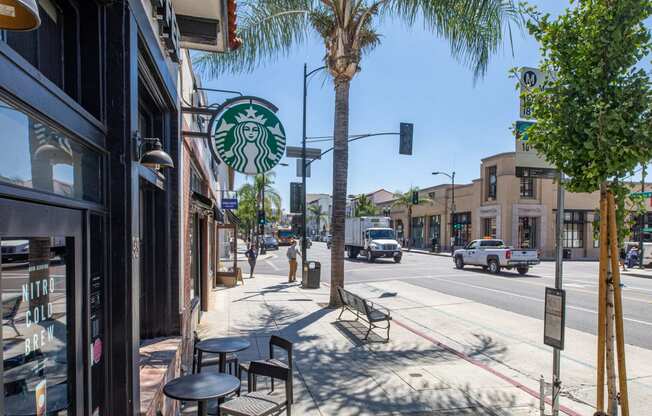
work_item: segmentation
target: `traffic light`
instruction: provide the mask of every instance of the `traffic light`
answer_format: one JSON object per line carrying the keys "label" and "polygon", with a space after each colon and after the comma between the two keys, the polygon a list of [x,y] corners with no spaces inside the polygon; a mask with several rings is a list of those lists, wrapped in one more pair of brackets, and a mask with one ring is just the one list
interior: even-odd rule
{"label": "traffic light", "polygon": [[412,155],[413,131],[413,123],[400,123],[400,142],[399,153],[403,155]]}
{"label": "traffic light", "polygon": [[290,185],[290,213],[302,213],[303,203],[302,205],[303,193],[303,184],[300,182],[291,182]]}
{"label": "traffic light", "polygon": [[266,220],[265,213],[263,210],[259,210],[258,213],[258,224],[260,225],[264,225],[266,224]]}
{"label": "traffic light", "polygon": [[419,203],[419,192],[417,191],[413,191],[412,194],[412,204],[414,205],[418,205]]}

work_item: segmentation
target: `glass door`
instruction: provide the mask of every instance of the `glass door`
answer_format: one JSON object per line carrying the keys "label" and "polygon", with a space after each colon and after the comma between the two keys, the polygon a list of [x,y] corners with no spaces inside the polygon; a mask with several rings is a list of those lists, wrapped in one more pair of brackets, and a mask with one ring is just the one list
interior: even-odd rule
{"label": "glass door", "polygon": [[0,241],[2,254],[0,264],[0,291],[2,299],[2,378],[4,389],[0,415],[83,415],[82,359],[76,353],[82,353],[79,327],[81,314],[81,248],[82,212],[78,211],[0,199]]}

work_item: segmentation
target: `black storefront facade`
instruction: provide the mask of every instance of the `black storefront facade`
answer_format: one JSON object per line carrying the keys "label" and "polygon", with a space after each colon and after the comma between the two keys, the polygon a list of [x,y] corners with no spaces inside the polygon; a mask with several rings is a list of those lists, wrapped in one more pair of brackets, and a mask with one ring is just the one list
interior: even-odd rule
{"label": "black storefront facade", "polygon": [[180,145],[180,118],[174,46],[154,29],[147,2],[139,0],[40,0],[41,28],[32,32],[0,32],[0,240],[2,247],[0,282],[3,303],[2,370],[3,397],[0,403],[0,414],[130,415],[140,413],[139,350],[144,339],[182,335],[184,309],[179,266],[178,173],[176,169],[156,170],[140,165],[143,138],[156,137],[177,165]]}

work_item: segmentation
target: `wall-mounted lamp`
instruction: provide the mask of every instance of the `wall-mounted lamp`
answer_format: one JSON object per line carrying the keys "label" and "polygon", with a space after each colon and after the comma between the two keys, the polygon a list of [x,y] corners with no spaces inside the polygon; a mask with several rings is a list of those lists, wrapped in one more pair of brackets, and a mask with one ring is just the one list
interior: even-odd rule
{"label": "wall-mounted lamp", "polygon": [[0,0],[0,30],[5,30],[28,31],[36,29],[40,26],[41,22],[38,10],[37,0]]}
{"label": "wall-mounted lamp", "polygon": [[162,149],[162,144],[158,138],[142,138],[138,137],[139,145],[138,143],[139,151],[139,161],[141,165],[152,168],[157,170],[161,168],[174,168],[174,163],[169,154]]}

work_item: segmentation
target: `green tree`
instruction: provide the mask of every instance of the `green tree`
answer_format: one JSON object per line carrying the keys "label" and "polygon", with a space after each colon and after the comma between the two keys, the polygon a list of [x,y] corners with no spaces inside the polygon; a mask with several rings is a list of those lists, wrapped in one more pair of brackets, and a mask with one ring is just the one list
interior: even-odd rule
{"label": "green tree", "polygon": [[418,198],[417,204],[413,204],[413,192],[418,192],[418,187],[412,187],[406,192],[396,191],[394,195],[394,200],[392,203],[392,207],[406,207],[408,212],[408,223],[405,228],[407,229],[407,240],[411,242],[412,217],[413,207],[416,205],[420,205],[425,203],[432,202],[432,200],[428,198],[422,197],[420,194]]}
{"label": "green tree", "polygon": [[267,172],[265,173],[254,175],[254,187],[257,196],[258,206],[261,208],[264,194],[264,203],[266,219],[270,222],[275,222],[280,220],[281,210],[281,197],[277,190],[273,186],[274,184],[275,172]]}
{"label": "green tree", "polygon": [[332,79],[335,91],[333,171],[333,196],[330,306],[340,305],[336,287],[344,285],[344,235],[347,189],[349,118],[349,93],[351,81],[361,69],[362,55],[380,44],[380,37],[373,25],[379,18],[394,18],[412,27],[419,18],[428,30],[448,41],[453,56],[472,69],[476,79],[486,72],[490,56],[499,50],[510,23],[516,21],[518,14],[512,0],[250,0],[240,2],[238,13],[238,35],[242,41],[242,48],[227,54],[207,54],[197,59],[201,68],[215,76],[225,72],[251,71],[262,62],[271,61],[286,55],[294,48],[308,40],[316,33],[324,43],[325,51],[324,62]]}
{"label": "green tree", "polygon": [[246,238],[251,238],[253,230],[255,230],[257,221],[258,199],[258,194],[252,184],[246,184],[242,185],[238,190],[238,207],[235,213],[241,221],[241,228]]}
{"label": "green tree", "polygon": [[327,220],[328,214],[324,212],[322,206],[318,204],[309,204],[307,207],[309,218],[315,221],[317,225],[317,234],[321,233],[321,222]]}
{"label": "green tree", "polygon": [[374,216],[378,214],[378,209],[370,198],[364,194],[360,194],[355,200],[355,209],[354,216],[358,217],[367,216]]}
{"label": "green tree", "polygon": [[[601,205],[610,199],[612,192],[616,198],[616,227],[621,230],[615,236],[609,230],[600,242],[612,241],[622,235],[625,218],[629,212],[625,205],[630,190],[621,178],[632,173],[639,164],[646,164],[652,157],[652,95],[649,76],[641,66],[641,60],[648,58],[652,48],[650,33],[644,23],[652,14],[652,2],[648,0],[578,0],[575,5],[554,19],[529,6],[526,11],[532,18],[528,25],[529,30],[540,44],[542,55],[541,69],[548,74],[547,80],[541,88],[531,88],[521,92],[523,98],[531,103],[536,124],[528,129],[529,142],[542,155],[569,178],[563,183],[565,188],[574,192],[593,192],[601,189]],[[598,353],[607,355],[599,356],[596,409],[604,410],[603,390],[604,380],[603,363],[607,363],[607,383],[609,395],[609,415],[617,411],[614,405],[618,400],[622,406],[622,414],[628,416],[628,398],[625,377],[624,336],[619,329],[614,331],[614,321],[622,324],[622,311],[620,307],[620,288],[612,278],[617,272],[609,272],[607,256],[602,255],[600,270],[607,271],[599,278],[600,292],[607,295],[599,301],[599,318],[605,320],[598,325]],[[618,373],[621,378],[621,391],[617,392],[615,387],[614,352],[612,337],[615,332],[618,348]]]}

